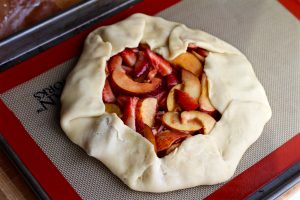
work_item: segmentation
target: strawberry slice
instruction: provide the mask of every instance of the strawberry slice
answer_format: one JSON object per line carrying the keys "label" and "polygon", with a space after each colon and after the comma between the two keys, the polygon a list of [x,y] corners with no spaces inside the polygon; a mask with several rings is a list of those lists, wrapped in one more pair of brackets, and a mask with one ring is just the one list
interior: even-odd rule
{"label": "strawberry slice", "polygon": [[179,84],[179,81],[177,77],[174,73],[172,73],[166,76],[167,87],[170,88],[171,88],[176,85]]}
{"label": "strawberry slice", "polygon": [[146,55],[147,55],[153,67],[157,69],[159,73],[163,76],[165,76],[171,73],[172,72],[172,68],[169,62],[167,61],[163,58],[152,51],[148,48],[145,48]]}
{"label": "strawberry slice", "polygon": [[198,102],[187,93],[177,89],[175,89],[174,94],[176,102],[183,110],[188,111],[194,110],[199,107],[199,106]]}
{"label": "strawberry slice", "polygon": [[156,135],[156,145],[159,158],[164,156],[166,152],[165,151],[169,149],[172,145],[172,144],[176,143],[180,143],[181,142],[188,137],[190,137],[190,135],[189,134],[172,131],[165,131]]}
{"label": "strawberry slice", "polygon": [[116,55],[112,57],[111,57],[109,61],[107,63],[108,72],[111,74],[114,70],[122,65],[122,57],[120,55]]}
{"label": "strawberry slice", "polygon": [[157,98],[158,102],[159,109],[160,108],[166,109],[164,108],[166,108],[166,104],[168,93],[167,91],[162,91],[156,95],[155,98]]}
{"label": "strawberry slice", "polygon": [[132,49],[128,48],[127,48],[120,53],[123,60],[124,64],[131,67],[136,63],[137,57],[135,53]]}
{"label": "strawberry slice", "polygon": [[162,132],[165,128],[165,127],[162,122],[162,117],[165,113],[165,111],[158,111],[155,116],[155,122],[153,128],[152,126],[153,132],[155,129],[155,136],[158,133]]}
{"label": "strawberry slice", "polygon": [[137,131],[141,131],[143,130],[145,125],[147,125],[150,127],[152,127],[154,125],[155,121],[155,117],[157,110],[157,99],[152,97],[147,97],[149,98],[140,99],[136,107],[136,129]]}
{"label": "strawberry slice", "polygon": [[157,133],[159,133],[165,130],[166,130],[166,128],[162,123],[157,129]]}
{"label": "strawberry slice", "polygon": [[125,105],[123,112],[123,116],[122,118],[124,123],[131,128],[131,129],[136,130],[135,120],[136,116],[136,107],[139,100],[139,98],[137,97],[129,97],[128,100]]}
{"label": "strawberry slice", "polygon": [[137,61],[135,64],[134,69],[134,76],[137,77],[137,78],[142,76],[145,75],[149,68],[149,64],[144,52],[143,51],[139,51],[141,52],[138,52],[138,56]]}
{"label": "strawberry slice", "polygon": [[118,104],[121,108],[124,108],[126,104],[130,97],[129,96],[125,96],[122,95],[118,96],[116,100]]}
{"label": "strawberry slice", "polygon": [[208,51],[204,49],[199,47],[196,52],[200,55],[204,57],[207,57],[208,55]]}
{"label": "strawberry slice", "polygon": [[155,118],[156,120],[161,122],[162,120],[162,118],[165,113],[165,111],[158,111],[156,114]]}
{"label": "strawberry slice", "polygon": [[145,124],[144,126],[143,135],[146,139],[147,139],[153,144],[155,152],[157,151],[156,146],[156,142],[155,135],[154,135],[152,130],[149,126]]}
{"label": "strawberry slice", "polygon": [[204,61],[205,57],[209,56],[208,55],[208,51],[204,49],[193,44],[189,44],[188,49],[187,51],[192,53],[202,62]]}
{"label": "strawberry slice", "polygon": [[197,57],[199,61],[203,63],[205,61],[205,57],[197,53],[197,52],[193,50],[191,51],[190,51],[193,55]]}
{"label": "strawberry slice", "polygon": [[144,43],[140,43],[138,47],[139,50],[144,50],[148,48],[150,48],[150,46],[148,44]]}
{"label": "strawberry slice", "polygon": [[114,95],[109,83],[109,82],[106,78],[105,83],[102,93],[102,98],[105,103],[113,103],[117,100],[116,99],[115,95]]}
{"label": "strawberry slice", "polygon": [[152,130],[154,134],[155,135],[156,135],[163,131],[167,129],[164,125],[162,121],[162,116],[164,115],[165,111],[158,111],[155,116],[155,122],[153,126],[152,125]]}

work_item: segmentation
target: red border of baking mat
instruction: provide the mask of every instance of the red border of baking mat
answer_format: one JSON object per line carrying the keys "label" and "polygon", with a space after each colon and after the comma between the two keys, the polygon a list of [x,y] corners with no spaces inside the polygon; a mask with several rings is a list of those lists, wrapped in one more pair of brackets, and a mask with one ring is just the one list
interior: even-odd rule
{"label": "red border of baking mat", "polygon": [[[26,131],[20,122],[0,99],[0,130],[10,146],[11,146],[25,165],[31,172],[52,199],[75,199],[80,197],[74,190]],[[157,5],[154,9],[154,0],[146,0],[107,20],[103,23],[97,25],[56,46],[51,48],[44,52],[0,74],[0,94],[54,67],[75,56],[79,55],[81,50],[84,39],[91,30],[101,25],[109,24],[122,19],[137,11],[152,15],[180,1],[178,0],[161,1],[157,0]],[[300,136],[299,134],[257,163],[227,183],[222,187],[207,197],[206,199],[243,199],[270,181],[295,163],[300,159],[300,155],[296,154],[300,141]],[[282,160],[283,156],[286,159]]]}
{"label": "red border of baking mat", "polygon": [[[13,149],[23,163],[39,183],[51,199],[71,199],[73,200],[81,198],[53,164],[25,130],[21,123],[9,108],[0,99],[0,131],[8,143]],[[99,26],[116,22],[136,12],[141,12],[149,15],[153,15],[179,2],[181,0],[170,0],[166,1],[154,0],[144,0],[97,25],[56,46],[55,46],[40,54],[27,60],[20,64],[1,73],[0,74],[0,94],[58,65],[76,56],[80,53],[84,39],[90,31]]]}
{"label": "red border of baking mat", "polygon": [[281,174],[300,160],[299,148],[300,144],[300,132],[298,134],[281,146],[258,162],[240,174],[210,195],[204,199],[207,200],[224,199],[243,199],[249,196]]}
{"label": "red border of baking mat", "polygon": [[299,21],[300,19],[300,0],[279,0],[280,3],[287,9],[296,17],[297,17]]}

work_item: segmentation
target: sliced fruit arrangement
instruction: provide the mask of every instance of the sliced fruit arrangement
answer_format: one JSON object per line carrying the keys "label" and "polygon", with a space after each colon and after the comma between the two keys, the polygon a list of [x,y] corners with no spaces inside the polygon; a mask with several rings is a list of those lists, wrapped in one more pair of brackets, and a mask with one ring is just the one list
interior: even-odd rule
{"label": "sliced fruit arrangement", "polygon": [[116,113],[123,121],[125,125],[138,132],[148,140],[153,146],[159,157],[163,157],[172,152],[180,146],[181,142],[190,137],[197,134],[209,134],[215,125],[216,121],[220,119],[221,115],[212,104],[209,98],[209,83],[206,75],[203,70],[205,59],[210,53],[204,49],[192,44],[190,44],[186,52],[180,55],[173,60],[169,61],[153,51],[145,44],[141,44],[136,48],[127,48],[118,54],[113,56],[107,61],[106,76],[107,78],[102,93],[102,98],[105,104],[106,112],[111,113]]}

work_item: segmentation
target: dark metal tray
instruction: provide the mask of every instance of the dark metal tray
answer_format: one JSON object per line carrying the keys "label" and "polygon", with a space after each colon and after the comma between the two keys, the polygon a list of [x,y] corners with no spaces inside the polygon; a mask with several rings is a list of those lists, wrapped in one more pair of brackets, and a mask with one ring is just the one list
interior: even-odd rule
{"label": "dark metal tray", "polygon": [[[69,38],[90,27],[94,24],[106,19],[120,11],[123,10],[140,1],[141,0],[89,0],[76,5],[54,16],[43,21],[32,27],[12,35],[5,39],[0,41],[0,72],[5,70],[57,44]],[[273,199],[287,190],[299,181],[300,171],[300,161],[292,167],[256,192],[251,195],[248,199]],[[2,147],[17,168],[22,174],[39,199],[50,199],[43,189],[31,174],[29,170],[25,167],[13,150],[1,135],[0,132],[0,147]]]}
{"label": "dark metal tray", "polygon": [[87,0],[89,1],[84,1],[58,14],[22,31],[12,35],[0,41],[0,72],[23,61],[28,58],[37,54],[73,36],[79,32],[104,19],[107,18],[120,11],[127,8],[140,0]]}

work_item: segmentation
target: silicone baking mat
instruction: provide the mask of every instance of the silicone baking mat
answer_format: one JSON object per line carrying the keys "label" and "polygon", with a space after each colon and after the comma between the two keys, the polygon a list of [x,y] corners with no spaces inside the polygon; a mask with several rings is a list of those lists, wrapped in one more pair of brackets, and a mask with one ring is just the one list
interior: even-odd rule
{"label": "silicone baking mat", "polygon": [[[277,1],[269,0],[264,1],[256,0],[233,0],[229,1],[219,0],[203,0],[163,1],[165,2],[147,0],[106,22],[110,23],[136,12],[142,12],[163,17],[169,20],[183,23],[192,28],[201,29],[226,41],[241,50],[248,58],[252,64],[255,72],[265,89],[271,105],[273,113],[271,120],[265,127],[261,137],[247,150],[240,163],[235,174],[235,178],[227,183],[210,186],[203,186],[172,192],[159,194],[136,192],[129,189],[100,162],[90,157],[81,149],[69,141],[62,131],[59,125],[59,96],[64,84],[64,79],[76,63],[77,56],[81,49],[80,45],[85,37],[86,33],[81,34],[30,59],[0,74],[0,84],[1,100],[0,104],[1,116],[0,129],[10,146],[14,149],[25,165],[49,195],[53,199],[161,199],[202,199],[206,197],[210,199],[243,199],[300,159],[297,149],[300,144],[299,134],[300,130],[300,55],[300,24],[296,17]],[[285,143],[280,149],[276,149]]]}

